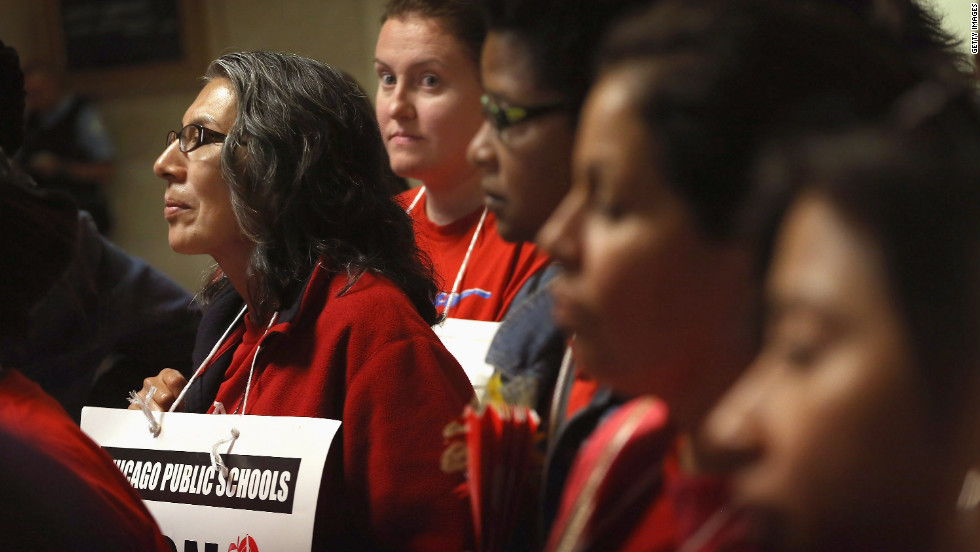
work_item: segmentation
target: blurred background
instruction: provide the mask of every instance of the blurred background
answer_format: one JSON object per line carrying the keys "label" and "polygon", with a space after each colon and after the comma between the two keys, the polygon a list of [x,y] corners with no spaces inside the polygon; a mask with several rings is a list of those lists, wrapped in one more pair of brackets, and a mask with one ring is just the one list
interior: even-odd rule
{"label": "blurred background", "polygon": [[[164,182],[152,174],[152,164],[164,147],[167,130],[179,129],[183,113],[200,89],[200,77],[209,61],[228,51],[265,49],[287,51],[321,60],[353,75],[373,97],[377,84],[373,69],[373,51],[385,0],[0,0],[0,39],[19,50],[22,64],[43,63],[66,69],[68,87],[92,100],[102,115],[116,147],[115,173],[105,190],[116,223],[111,238],[125,250],[148,261],[193,293],[199,288],[202,274],[211,261],[208,257],[176,255],[167,244],[167,226],[162,214]],[[963,50],[970,51],[970,0],[935,0],[930,3],[944,18],[944,25],[963,40]],[[120,55],[138,51],[139,59],[123,59]]]}

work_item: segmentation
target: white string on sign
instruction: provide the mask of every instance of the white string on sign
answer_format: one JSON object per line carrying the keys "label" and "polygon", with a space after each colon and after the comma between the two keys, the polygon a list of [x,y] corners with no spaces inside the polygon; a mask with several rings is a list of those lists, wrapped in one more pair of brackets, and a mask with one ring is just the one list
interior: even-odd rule
{"label": "white string on sign", "polygon": [[149,423],[149,432],[155,437],[159,436],[162,428],[160,424],[154,417],[149,407],[149,403],[157,391],[156,387],[151,385],[148,390],[145,398],[139,396],[136,391],[131,391],[128,399],[131,404],[137,404]]}
{"label": "white string on sign", "polygon": [[220,440],[213,445],[211,451],[211,456],[212,466],[227,482],[229,470],[225,464],[218,450],[219,447],[225,443],[230,443],[228,449],[228,453],[230,453],[232,447],[240,435],[240,431],[236,428],[232,427],[230,431],[232,437]]}
{"label": "white string on sign", "polygon": [[247,310],[247,306],[244,306],[229,326],[218,340],[210,352],[192,376],[168,410],[168,412],[173,412],[183,399],[187,391],[198,377],[204,368],[210,361],[227,337],[230,332],[242,317]]}

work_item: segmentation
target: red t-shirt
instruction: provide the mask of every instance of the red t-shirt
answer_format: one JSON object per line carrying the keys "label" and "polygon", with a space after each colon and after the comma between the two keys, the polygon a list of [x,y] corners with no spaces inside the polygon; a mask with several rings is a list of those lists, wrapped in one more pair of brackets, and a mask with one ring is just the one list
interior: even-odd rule
{"label": "red t-shirt", "polygon": [[[550,264],[549,258],[530,243],[508,243],[499,236],[494,215],[488,212],[478,236],[458,289],[446,315],[453,318],[488,321],[501,321],[514,297],[530,276]],[[454,284],[484,209],[480,208],[450,224],[439,226],[429,220],[425,213],[425,194],[409,213],[413,220],[418,245],[432,260],[440,293],[436,303],[437,309],[441,314]],[[417,188],[404,191],[395,198],[407,209],[419,192]]]}
{"label": "red t-shirt", "polygon": [[55,400],[44,393],[38,385],[13,370],[3,369],[0,373],[0,550],[31,550],[170,551],[169,547],[137,493],[105,452],[82,432]]}

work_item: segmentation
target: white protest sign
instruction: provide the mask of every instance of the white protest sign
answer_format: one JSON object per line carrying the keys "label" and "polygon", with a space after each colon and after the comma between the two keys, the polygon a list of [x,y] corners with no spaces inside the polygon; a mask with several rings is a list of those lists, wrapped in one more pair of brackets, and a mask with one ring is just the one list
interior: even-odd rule
{"label": "white protest sign", "polygon": [[454,356],[464,370],[475,390],[477,397],[482,397],[488,381],[493,372],[493,367],[485,362],[488,350],[500,323],[451,318],[447,318],[442,322],[432,328],[443,344]]}
{"label": "white protest sign", "polygon": [[[221,552],[239,550],[309,551],[321,478],[328,449],[340,425],[339,421],[315,418],[192,414],[180,413],[154,413],[162,427],[159,437],[153,437],[141,411],[85,407],[82,412],[81,428],[107,451],[140,495],[175,552]],[[228,471],[227,480],[212,466],[211,450],[221,440],[228,440],[217,448]],[[231,441],[233,427],[239,436]]]}

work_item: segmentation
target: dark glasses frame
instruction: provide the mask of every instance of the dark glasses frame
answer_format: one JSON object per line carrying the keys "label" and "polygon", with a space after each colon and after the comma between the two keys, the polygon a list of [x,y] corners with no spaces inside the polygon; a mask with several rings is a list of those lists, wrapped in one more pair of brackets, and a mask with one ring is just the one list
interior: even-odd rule
{"label": "dark glasses frame", "polygon": [[[177,139],[179,148],[182,153],[187,153],[207,144],[223,142],[227,135],[207,128],[200,124],[192,123],[183,127],[179,132],[172,130],[168,132],[166,143],[168,147]],[[191,131],[196,130],[196,135]]]}
{"label": "dark glasses frame", "polygon": [[485,119],[491,123],[498,132],[502,131],[511,126],[545,115],[558,112],[567,112],[568,110],[564,103],[558,103],[533,106],[502,106],[487,94],[482,94],[481,99],[481,111]]}

